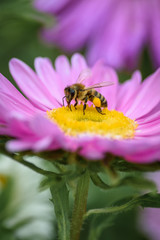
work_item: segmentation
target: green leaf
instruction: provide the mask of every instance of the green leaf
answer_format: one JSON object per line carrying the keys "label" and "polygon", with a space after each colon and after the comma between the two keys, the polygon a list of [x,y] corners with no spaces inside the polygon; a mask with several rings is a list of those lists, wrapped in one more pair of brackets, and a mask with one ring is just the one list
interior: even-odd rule
{"label": "green leaf", "polygon": [[92,215],[103,214],[115,213],[117,214],[126,211],[130,210],[134,207],[140,205],[138,206],[153,208],[160,208],[160,194],[157,194],[149,193],[141,196],[136,197],[128,201],[127,201],[122,205],[121,205],[110,207],[100,209],[96,209],[90,210],[85,214],[84,219]]}
{"label": "green leaf", "polygon": [[23,165],[31,169],[37,173],[47,177],[51,177],[55,179],[56,181],[60,181],[62,177],[68,174],[70,174],[70,172],[60,173],[56,173],[52,171],[45,170],[39,167],[32,163],[25,160],[24,159],[25,155],[22,153],[16,153],[18,154],[14,153],[12,154],[8,152],[4,149],[3,148],[1,152],[5,155],[9,157],[15,161],[18,162]]}
{"label": "green leaf", "polygon": [[117,157],[112,161],[111,161],[109,166],[111,167],[109,168],[112,168],[117,171],[126,172],[131,172],[135,171],[142,172],[147,172],[156,171],[160,170],[160,162],[156,162],[152,164],[136,164],[128,162],[123,159]]}
{"label": "green leaf", "polygon": [[93,173],[91,172],[90,174],[92,182],[98,187],[103,188],[101,189],[107,190],[113,187],[111,186],[110,186],[103,181],[99,176],[97,173]]}
{"label": "green leaf", "polygon": [[96,186],[102,188],[100,189],[108,190],[112,188],[123,186],[131,186],[135,188],[135,189],[144,190],[149,190],[154,192],[158,191],[157,190],[156,184],[152,181],[148,179],[144,179],[143,177],[135,176],[128,176],[124,177],[121,179],[117,180],[114,184],[110,185],[106,184],[100,177],[97,173],[93,173],[91,172],[90,174],[92,181]]}
{"label": "green leaf", "polygon": [[88,196],[88,191],[89,187],[90,177],[89,173],[87,169],[84,169],[84,172],[82,176],[80,176],[77,182],[77,184],[75,194],[74,205],[72,214],[71,227],[71,239],[76,240],[78,240],[80,235],[81,230],[83,221],[83,217],[86,211],[87,202]]}
{"label": "green leaf", "polygon": [[11,178],[7,178],[7,180],[5,186],[4,185],[0,194],[0,222],[3,218],[4,220],[7,216],[7,208],[10,202],[13,188],[13,183]]}
{"label": "green leaf", "polygon": [[[39,190],[42,191],[43,191],[49,188],[53,185],[55,184],[54,179],[50,178],[44,178],[41,182],[39,186]],[[61,182],[61,179],[60,180]]]}
{"label": "green leaf", "polygon": [[160,196],[159,192],[158,194],[153,194],[150,193],[146,194],[142,196],[140,196],[138,202],[139,200],[139,204],[143,207],[152,208],[160,208]]}
{"label": "green leaf", "polygon": [[57,220],[58,228],[58,234],[59,240],[69,240],[70,238],[70,229],[69,210],[69,192],[66,185],[64,181],[62,181],[52,185],[50,189],[52,197],[52,199],[51,199],[54,205],[55,212]]}

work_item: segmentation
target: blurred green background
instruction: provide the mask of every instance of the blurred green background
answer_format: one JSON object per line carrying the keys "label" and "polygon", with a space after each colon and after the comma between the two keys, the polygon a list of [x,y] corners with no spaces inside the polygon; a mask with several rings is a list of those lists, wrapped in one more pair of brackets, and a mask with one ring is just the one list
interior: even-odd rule
{"label": "blurred green background", "polygon": [[[46,45],[40,38],[40,30],[42,26],[49,26],[54,23],[54,19],[50,16],[37,12],[32,7],[32,1],[28,0],[1,0],[0,3],[0,72],[13,82],[12,78],[9,72],[8,65],[9,60],[14,57],[18,58],[26,62],[29,66],[33,67],[35,57],[42,56],[51,58],[52,62],[62,52],[53,46]],[[133,240],[147,240],[148,238],[137,228],[138,210],[134,210],[129,212],[118,215],[113,225],[111,220],[111,216],[98,218],[93,221],[91,220],[85,224],[85,231],[82,232],[82,239],[87,240],[88,228],[92,225],[96,229],[99,221],[104,221],[104,231],[100,238],[102,240]],[[89,203],[88,207],[103,207],[110,204],[110,199],[121,199],[122,194],[123,195],[129,196],[133,194],[133,189],[123,188],[117,189],[117,191],[101,191],[92,186],[90,193]],[[0,211],[0,239],[3,240],[45,239],[43,240],[52,239],[56,239],[55,234],[55,230],[49,232],[47,237],[43,236],[37,238],[34,236],[30,236],[26,237],[19,234],[18,236],[16,226],[14,229],[12,223],[10,226],[6,225],[6,215],[2,216],[2,211]],[[16,170],[16,163],[13,162],[10,164],[15,165],[15,171],[11,173],[7,172],[7,177],[10,181],[4,187],[0,186],[0,205],[4,204],[4,206],[7,211],[7,219],[11,216],[12,212],[8,212],[8,208],[12,199],[10,194],[14,189],[16,182],[14,179],[14,174],[17,175]],[[145,49],[139,69],[141,70],[144,77],[151,73],[153,70],[151,66],[147,51]],[[121,72],[119,74],[121,82],[129,77],[131,73],[125,72]],[[51,224],[54,230],[55,222],[54,218],[46,221],[49,226]],[[4,174],[2,171],[1,166],[4,157],[1,154],[0,161],[0,174]],[[16,195],[19,199],[20,204],[22,208],[26,208],[23,206],[23,202],[20,195]],[[22,223],[25,223],[24,228],[27,224],[27,218],[24,213]],[[18,175],[18,182],[25,181],[24,177]],[[31,187],[28,195],[32,193],[33,189]],[[32,170],[26,169],[29,175]],[[30,179],[37,177],[31,174]],[[39,197],[38,187],[37,183],[37,194]],[[44,204],[50,206],[49,201]],[[54,216],[53,212],[49,213]],[[105,227],[110,224],[108,228]]]}
{"label": "blurred green background", "polygon": [[59,55],[60,51],[56,50],[56,48],[50,46],[41,41],[39,37],[40,31],[41,26],[49,26],[55,22],[53,18],[44,14],[37,12],[32,7],[32,1],[28,0],[1,0],[0,3],[0,72],[9,78],[11,77],[9,73],[8,64],[9,60],[14,57],[18,58],[24,61],[29,65],[33,67],[35,57],[40,56],[44,57],[46,56],[52,59],[52,62],[55,57]]}

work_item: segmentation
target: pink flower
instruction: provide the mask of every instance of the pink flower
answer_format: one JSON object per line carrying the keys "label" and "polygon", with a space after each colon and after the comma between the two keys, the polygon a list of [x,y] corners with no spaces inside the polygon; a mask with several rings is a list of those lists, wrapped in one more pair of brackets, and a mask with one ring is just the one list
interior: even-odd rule
{"label": "pink flower", "polygon": [[[123,157],[127,160],[138,163],[149,163],[160,159],[160,69],[146,79],[145,81],[141,82],[141,74],[137,70],[128,81],[119,85],[116,73],[109,67],[105,67],[102,62],[98,62],[90,69],[91,75],[85,86],[89,85],[90,80],[92,84],[106,80],[114,83],[114,85],[107,87],[97,89],[106,99],[108,103],[108,109],[104,109],[106,115],[99,114],[92,106],[88,106],[84,116],[81,104],[76,111],[73,107],[71,112],[68,107],[62,108],[62,98],[64,95],[64,88],[68,85],[75,83],[79,75],[85,69],[89,69],[85,60],[80,54],[74,54],[71,59],[71,65],[65,56],[59,56],[55,61],[54,69],[49,59],[39,57],[35,59],[35,65],[36,73],[24,63],[17,59],[12,59],[9,64],[10,71],[16,83],[26,97],[25,97],[2,75],[0,75],[0,134],[14,137],[6,144],[7,151],[17,151],[32,150],[36,152],[48,150],[53,150],[62,149],[67,151],[76,152],[80,155],[88,159],[94,160],[103,159],[107,153]],[[52,117],[48,117],[52,112],[55,116],[55,122]],[[87,132],[90,127],[92,132]],[[82,127],[88,126],[85,130]]]}
{"label": "pink flower", "polygon": [[[160,221],[160,209],[154,208],[146,208],[140,212],[140,220],[139,224],[144,232],[145,232],[150,239],[155,240],[159,240],[160,238],[160,229],[159,225]],[[158,193],[160,193],[160,172],[156,172],[148,174],[148,178],[156,182],[158,189]]]}
{"label": "pink flower", "polygon": [[160,0],[136,0],[132,1],[128,0],[100,0],[102,1],[96,0],[89,1],[83,0],[67,0],[51,1],[39,0],[35,0],[34,5],[38,10],[49,13],[55,16],[56,22],[52,28],[43,30],[43,38],[47,41],[55,44],[68,52],[73,52],[81,49],[85,47],[86,51],[87,59],[91,65],[96,62],[98,58],[103,58],[107,64],[119,69],[126,68],[135,68],[142,53],[145,47],[148,46],[155,66],[160,66],[160,33],[159,29],[160,21]]}

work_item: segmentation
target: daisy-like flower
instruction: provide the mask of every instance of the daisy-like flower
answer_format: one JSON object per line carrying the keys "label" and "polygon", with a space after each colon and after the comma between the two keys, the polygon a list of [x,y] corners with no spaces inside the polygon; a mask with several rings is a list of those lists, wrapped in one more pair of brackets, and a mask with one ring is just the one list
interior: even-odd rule
{"label": "daisy-like flower", "polygon": [[[17,59],[12,59],[9,64],[10,71],[17,85],[26,97],[25,97],[2,75],[0,75],[0,134],[10,136],[14,138],[8,142],[6,146],[9,151],[17,151],[32,150],[36,152],[48,150],[56,150],[61,149],[71,152],[76,152],[85,158],[92,160],[98,160],[102,159],[108,154],[124,157],[126,160],[139,163],[148,163],[160,159],[160,90],[160,70],[158,70],[152,75],[142,82],[140,72],[136,71],[132,76],[130,80],[119,85],[117,75],[113,69],[105,66],[101,61],[97,62],[92,68],[89,68],[84,58],[79,54],[74,54],[71,59],[71,64],[65,56],[59,56],[55,61],[55,67],[53,67],[49,59],[40,57],[35,59],[35,67],[36,73],[24,63]],[[90,72],[90,76],[86,81],[85,86],[105,81],[109,81],[115,83],[111,86],[97,89],[104,97],[108,103],[108,107],[103,109],[104,115],[98,113],[93,105],[89,103],[83,115],[83,104],[79,103],[76,110],[72,104],[70,110],[67,106],[63,107],[62,102],[65,87],[76,83],[79,75],[86,70]],[[96,106],[96,101],[92,100]]]}
{"label": "daisy-like flower", "polygon": [[42,35],[45,40],[58,46],[69,52],[73,52],[81,49],[85,47],[87,58],[90,64],[95,63],[99,58],[103,58],[107,64],[118,69],[127,68],[135,68],[142,52],[145,46],[149,45],[149,50],[155,66],[160,66],[160,33],[159,29],[160,21],[160,0],[137,0],[133,1],[127,0],[101,0],[101,2],[98,0],[87,1],[83,0],[66,0],[52,1],[38,0],[34,0],[34,6],[40,11],[49,13],[55,16],[56,22],[52,28],[48,29],[44,29]]}

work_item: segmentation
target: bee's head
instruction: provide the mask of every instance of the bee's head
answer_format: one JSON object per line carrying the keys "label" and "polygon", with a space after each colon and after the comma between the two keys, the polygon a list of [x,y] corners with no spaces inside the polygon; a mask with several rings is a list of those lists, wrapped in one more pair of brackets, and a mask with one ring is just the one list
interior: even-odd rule
{"label": "bee's head", "polygon": [[75,90],[74,89],[70,87],[66,87],[64,90],[65,95],[67,103],[70,103],[72,99],[73,99],[75,94]]}

